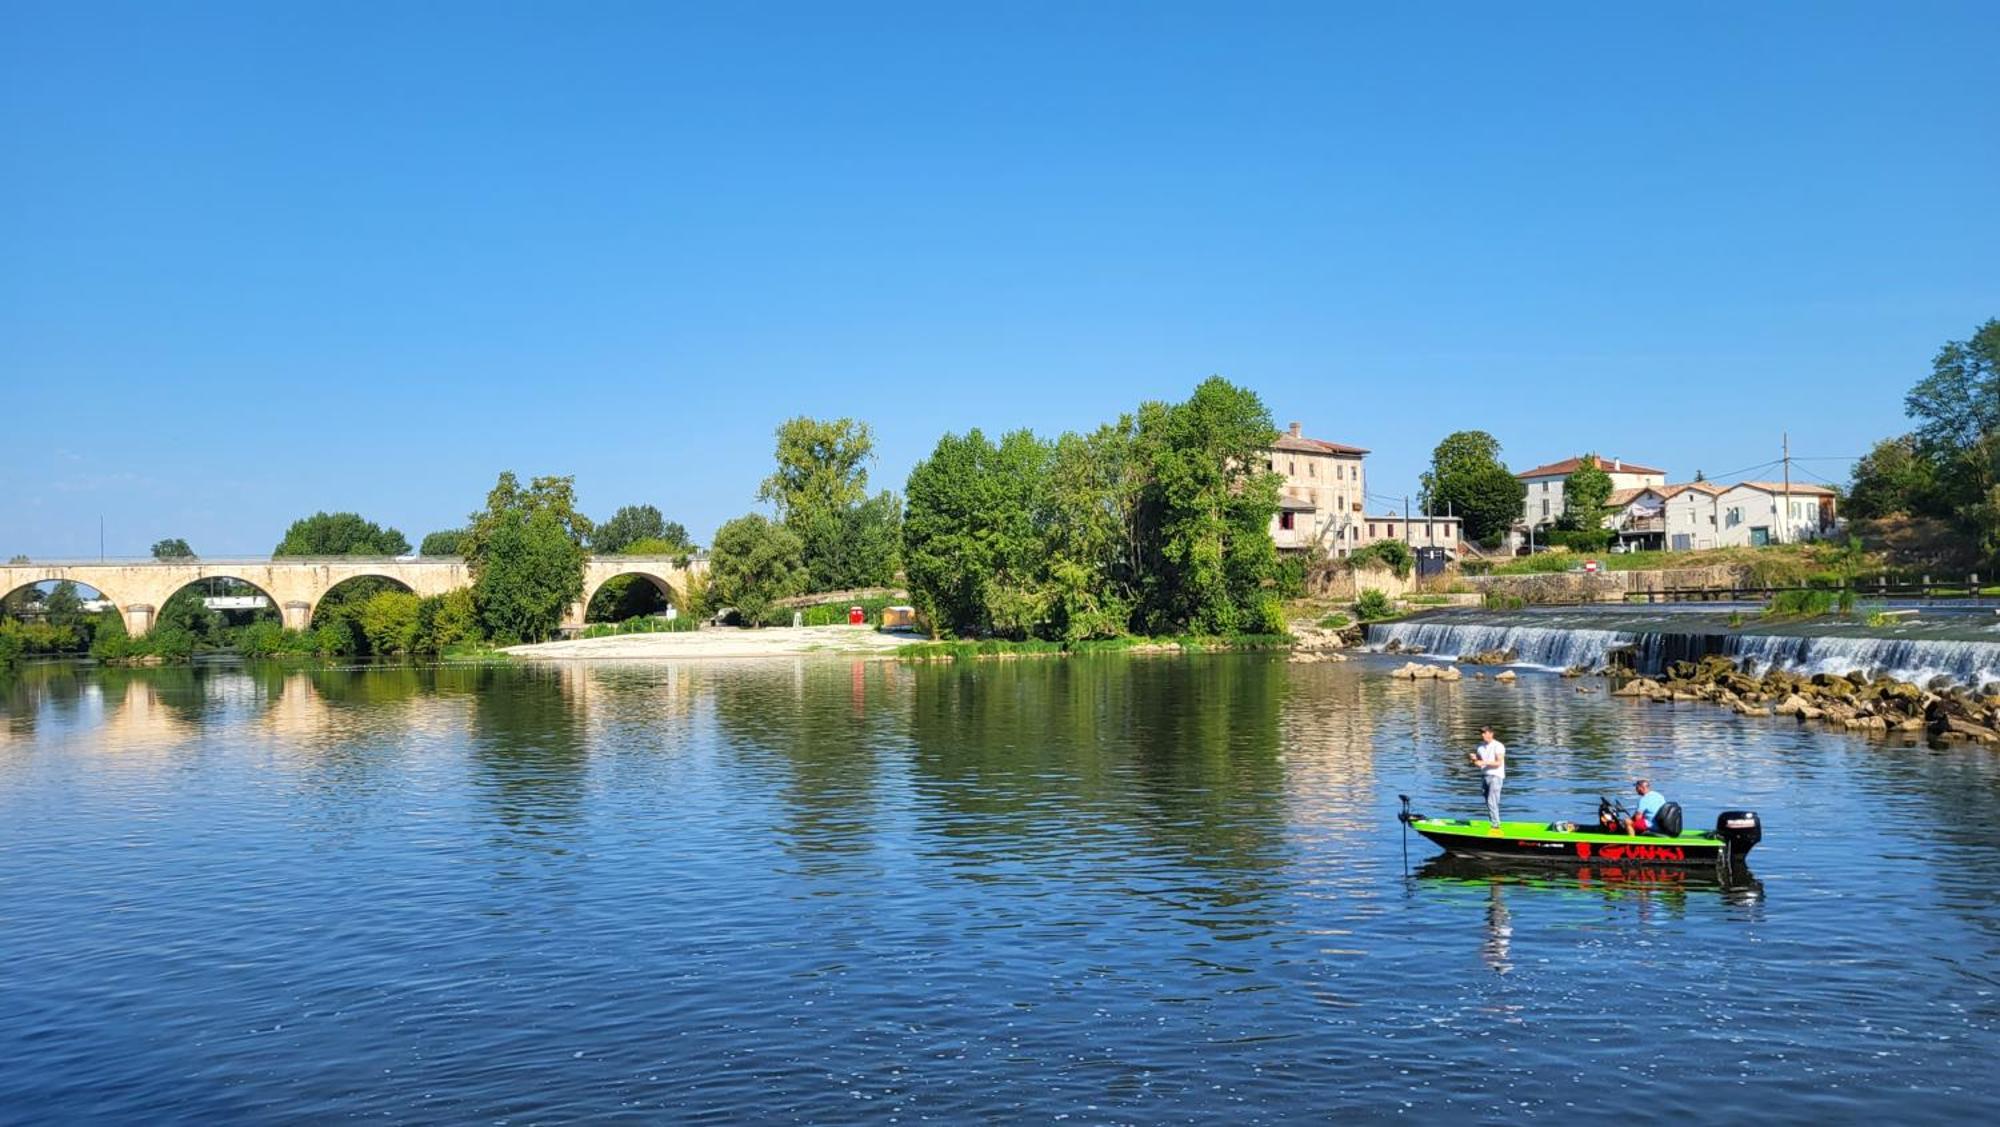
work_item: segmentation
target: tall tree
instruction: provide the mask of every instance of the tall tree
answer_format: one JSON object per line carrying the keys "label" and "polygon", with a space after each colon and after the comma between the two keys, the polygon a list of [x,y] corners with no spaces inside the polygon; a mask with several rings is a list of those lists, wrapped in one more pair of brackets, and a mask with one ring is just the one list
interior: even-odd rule
{"label": "tall tree", "polygon": [[161,560],[194,558],[195,554],[185,540],[179,537],[159,540],[152,545],[151,551],[153,558]]}
{"label": "tall tree", "polygon": [[591,522],[576,509],[573,476],[535,477],[524,490],[512,471],[502,473],[488,496],[486,509],[470,515],[463,552],[475,575],[474,596],[482,622],[493,637],[538,641],[554,634],[566,609],[581,597],[586,553],[583,545],[592,530]]}
{"label": "tall tree", "polygon": [[1264,589],[1278,571],[1276,551],[1267,526],[1277,507],[1281,478],[1264,469],[1264,452],[1278,435],[1269,412],[1254,392],[1210,376],[1184,404],[1145,404],[1139,414],[1139,451],[1147,466],[1140,522],[1150,540],[1140,579],[1141,615],[1144,628],[1158,634],[1184,633],[1221,634],[1282,629],[1282,617],[1274,594]]}
{"label": "tall tree", "polygon": [[1446,437],[1434,450],[1431,469],[1422,475],[1422,500],[1424,511],[1431,513],[1450,512],[1463,518],[1465,534],[1471,539],[1489,541],[1502,534],[1520,517],[1527,487],[1509,471],[1499,457],[1501,445],[1489,432],[1473,430],[1456,432]]}
{"label": "tall tree", "polygon": [[461,550],[476,572],[489,550],[488,541],[503,519],[514,513],[547,512],[580,552],[593,530],[592,522],[575,508],[574,476],[544,476],[533,478],[525,489],[512,471],[503,471],[488,495],[485,508],[469,515]]}
{"label": "tall tree", "polygon": [[800,541],[790,530],[756,513],[727,522],[717,531],[710,554],[709,598],[715,605],[735,607],[745,625],[765,622],[776,601],[804,592],[807,578]]}
{"label": "tall tree", "polygon": [[685,528],[677,522],[666,521],[658,508],[649,505],[623,506],[608,520],[597,526],[591,536],[591,548],[599,554],[616,554],[625,552],[633,544],[640,541],[665,541],[678,546],[684,551],[690,543]]}
{"label": "tall tree", "polygon": [[428,557],[447,557],[460,555],[467,531],[462,528],[436,531],[425,535],[419,546],[419,554]]}
{"label": "tall tree", "polygon": [[331,513],[319,512],[293,522],[273,552],[273,556],[392,556],[408,554],[412,548],[405,536],[398,530],[377,525],[352,512]]}
{"label": "tall tree", "polygon": [[1880,518],[1895,513],[1909,514],[1930,512],[1937,497],[1937,463],[1922,447],[1913,433],[1881,440],[1854,466],[1846,510],[1849,516],[1864,519]]}
{"label": "tall tree", "polygon": [[1906,413],[1918,421],[1917,438],[1933,451],[1965,449],[1984,435],[2000,431],[2000,317],[1980,325],[1968,340],[1947,342],[1934,359],[1932,374],[1912,388],[1906,399]]}
{"label": "tall tree", "polygon": [[1557,527],[1571,531],[1595,530],[1601,527],[1613,485],[1611,478],[1598,464],[1598,459],[1594,452],[1583,455],[1579,465],[1565,480],[1563,499],[1564,510],[1557,522]]}
{"label": "tall tree", "polygon": [[867,499],[868,463],[873,457],[872,433],[868,424],[851,419],[817,420],[802,416],[785,421],[776,431],[776,471],[762,482],[757,499],[772,503],[780,519],[801,541],[812,589],[831,590],[877,581],[883,560],[875,558],[857,562],[842,544],[853,530],[854,510]]}
{"label": "tall tree", "polygon": [[919,462],[910,475],[902,531],[903,562],[913,600],[924,618],[938,631],[966,637],[993,631],[996,596],[1029,570],[1035,548],[1033,508],[1042,456],[1041,445],[1026,431],[1011,433],[997,447],[977,428],[963,435],[943,435],[929,457]]}

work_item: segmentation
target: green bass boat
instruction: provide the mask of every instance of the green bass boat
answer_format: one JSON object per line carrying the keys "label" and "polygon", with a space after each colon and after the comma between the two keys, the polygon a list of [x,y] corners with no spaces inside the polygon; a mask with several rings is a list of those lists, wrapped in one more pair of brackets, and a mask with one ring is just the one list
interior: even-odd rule
{"label": "green bass boat", "polygon": [[1469,820],[1433,818],[1411,811],[1409,796],[1401,796],[1403,808],[1398,820],[1455,856],[1601,865],[1664,866],[1730,866],[1741,863],[1763,836],[1759,816],[1753,811],[1726,811],[1718,815],[1714,831],[1682,832],[1672,836],[1660,833],[1632,834],[1605,832],[1595,825],[1570,827],[1570,823],[1504,822],[1496,827],[1483,819]]}

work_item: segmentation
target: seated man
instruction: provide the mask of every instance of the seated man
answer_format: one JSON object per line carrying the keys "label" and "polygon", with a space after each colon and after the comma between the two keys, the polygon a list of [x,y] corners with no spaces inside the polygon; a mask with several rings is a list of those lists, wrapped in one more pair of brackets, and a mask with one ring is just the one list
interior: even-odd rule
{"label": "seated man", "polygon": [[1637,808],[1631,821],[1629,832],[1644,833],[1652,828],[1662,807],[1666,805],[1668,801],[1664,795],[1651,789],[1649,780],[1641,778],[1635,781],[1634,787],[1638,795]]}

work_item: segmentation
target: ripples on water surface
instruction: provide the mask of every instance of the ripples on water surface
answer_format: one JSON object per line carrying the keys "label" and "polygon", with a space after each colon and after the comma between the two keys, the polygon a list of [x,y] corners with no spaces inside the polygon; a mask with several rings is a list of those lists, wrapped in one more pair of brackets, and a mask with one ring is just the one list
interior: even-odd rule
{"label": "ripples on water surface", "polygon": [[[0,686],[0,1118],[568,1120],[785,1121],[1324,1121],[1332,1115],[1549,1119],[1580,1114],[1949,1121],[1992,1107],[2000,996],[2000,759],[1991,750],[1892,748],[1814,729],[1578,694],[1567,681],[1397,683],[1370,661],[1328,667],[1242,655],[904,666],[823,658],[766,664],[354,671],[35,669]],[[1463,751],[1489,719],[1513,748],[1508,808],[1523,818],[1579,814],[1648,773],[1702,825],[1725,803],[1761,809],[1770,828],[1747,889],[1678,876],[1450,869],[1414,840],[1407,879],[1393,815],[1400,791],[1433,812],[1472,814],[1479,800]]]}

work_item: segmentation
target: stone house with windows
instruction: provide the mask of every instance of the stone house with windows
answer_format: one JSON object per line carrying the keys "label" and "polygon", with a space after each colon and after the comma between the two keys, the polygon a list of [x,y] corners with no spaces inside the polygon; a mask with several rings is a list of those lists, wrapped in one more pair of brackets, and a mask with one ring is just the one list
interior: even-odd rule
{"label": "stone house with windows", "polygon": [[1663,509],[1663,548],[1676,551],[1731,547],[1751,547],[1814,540],[1834,533],[1837,525],[1837,496],[1832,489],[1818,485],[1745,481],[1730,485],[1701,482],[1666,487]]}
{"label": "stone house with windows", "polygon": [[1328,556],[1345,556],[1361,544],[1359,529],[1365,492],[1364,460],[1369,451],[1355,446],[1303,436],[1300,422],[1292,422],[1266,452],[1266,466],[1282,478],[1278,512],[1272,517],[1271,534],[1280,552],[1307,552],[1317,543]]}

